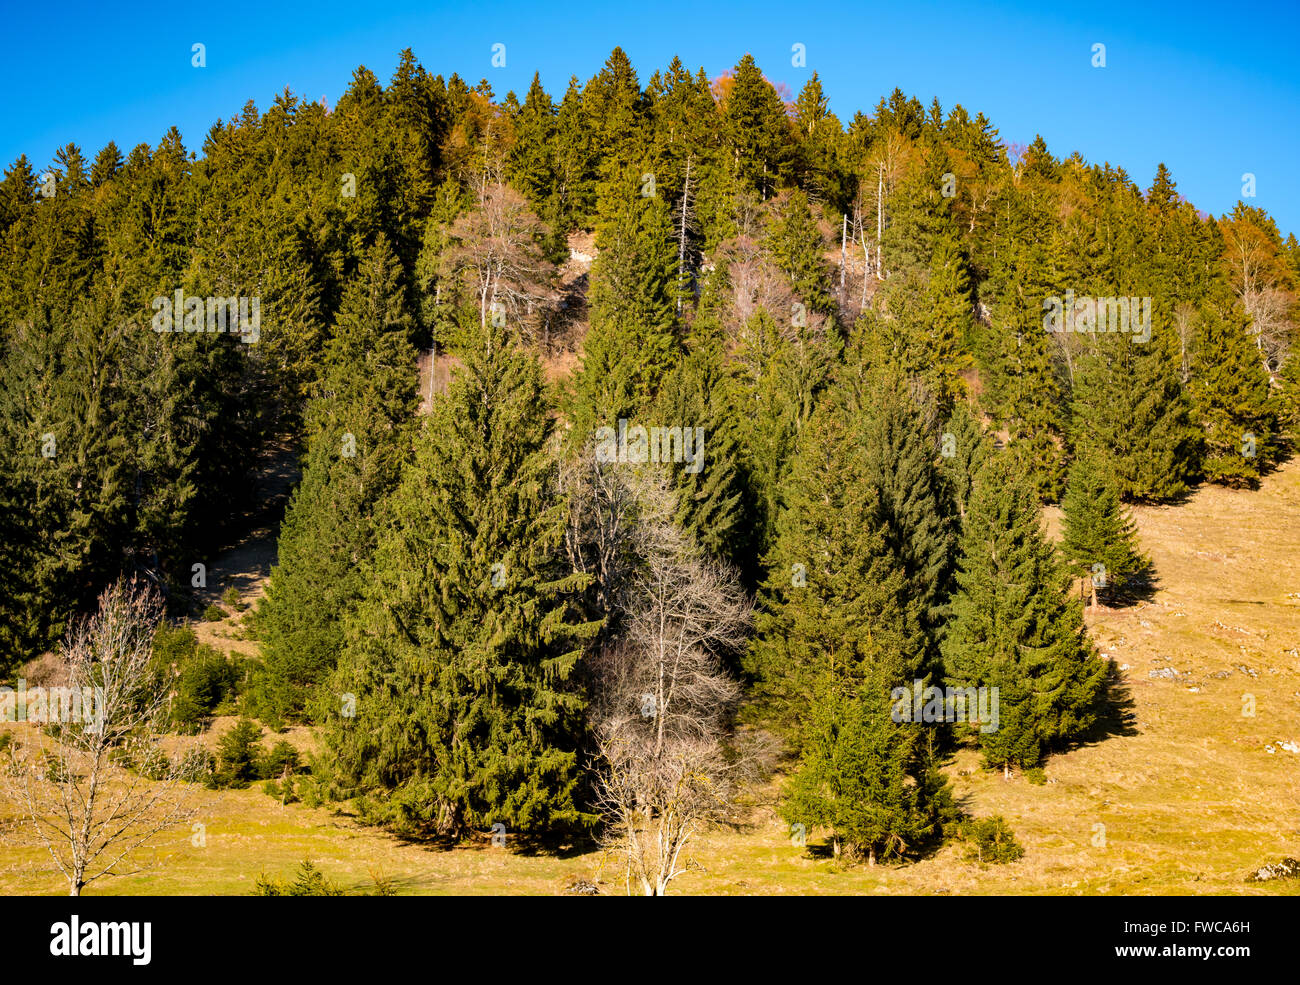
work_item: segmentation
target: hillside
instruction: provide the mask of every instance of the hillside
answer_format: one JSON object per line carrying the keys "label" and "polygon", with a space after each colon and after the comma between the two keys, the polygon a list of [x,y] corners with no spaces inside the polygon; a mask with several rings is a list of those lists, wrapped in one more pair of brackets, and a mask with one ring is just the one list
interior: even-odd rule
{"label": "hillside", "polygon": [[[1044,787],[980,770],[974,752],[962,752],[946,768],[965,809],[1005,815],[1027,852],[1020,863],[984,867],[963,861],[957,845],[912,865],[841,869],[816,852],[820,840],[810,837],[810,850],[796,849],[769,806],[777,782],[762,792],[741,829],[709,831],[694,854],[701,864],[674,883],[675,892],[736,894],[827,893],[933,894],[1300,894],[1300,880],[1247,885],[1247,874],[1278,857],[1300,855],[1300,558],[1300,461],[1291,460],[1250,493],[1205,485],[1179,505],[1134,509],[1143,545],[1153,558],[1161,586],[1148,603],[1095,613],[1089,627],[1101,650],[1118,663],[1130,705],[1106,737],[1051,758]],[[365,888],[374,870],[393,878],[402,894],[558,893],[575,880],[592,880],[607,894],[623,890],[596,850],[579,846],[558,854],[531,854],[479,844],[445,851],[402,841],[328,810],[281,805],[256,788],[240,791],[192,790],[207,846],[193,847],[189,830],[178,832],[175,853],[162,867],[95,885],[104,894],[247,894],[261,871],[285,876],[305,857],[344,885]],[[44,853],[0,847],[0,888],[6,893],[60,893],[64,884]],[[1256,717],[1242,717],[1242,694],[1255,695]],[[290,741],[308,748],[309,737],[295,729]],[[1092,844],[1104,824],[1105,848]],[[218,623],[214,643],[232,627]]]}

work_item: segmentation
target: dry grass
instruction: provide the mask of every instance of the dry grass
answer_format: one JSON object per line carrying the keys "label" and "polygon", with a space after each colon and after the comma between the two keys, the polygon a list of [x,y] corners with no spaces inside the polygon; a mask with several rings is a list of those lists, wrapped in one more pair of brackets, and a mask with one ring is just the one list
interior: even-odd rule
{"label": "dry grass", "polygon": [[[1181,505],[1135,510],[1143,545],[1155,562],[1161,586],[1148,603],[1089,616],[1100,649],[1114,658],[1132,702],[1130,729],[1051,759],[1043,786],[980,771],[974,753],[961,752],[949,768],[962,805],[975,814],[1001,813],[1027,851],[1020,863],[984,867],[966,862],[955,845],[911,865],[846,868],[790,844],[787,830],[771,810],[777,787],[764,790],[746,828],[708,832],[693,853],[700,865],[674,883],[675,892],[729,894],[1300,894],[1300,880],[1247,885],[1246,874],[1283,855],[1300,856],[1300,758],[1278,744],[1300,741],[1300,462],[1292,462],[1251,493],[1206,486]],[[288,876],[302,858],[313,858],[327,875],[350,888],[365,889],[375,869],[394,879],[401,893],[551,894],[576,877],[598,881],[606,893],[622,892],[617,873],[604,869],[598,853],[531,854],[485,845],[448,851],[404,842],[324,809],[281,805],[255,788],[244,791],[193,791],[207,845],[192,846],[189,831],[179,832],[171,858],[147,873],[99,882],[98,893],[175,894],[248,893],[259,871]],[[43,853],[0,846],[0,889],[11,894],[61,892],[61,880]],[[1243,716],[1245,694],[1255,696],[1256,716]],[[1171,666],[1179,678],[1148,676]],[[306,747],[312,737],[296,733],[289,740]]]}

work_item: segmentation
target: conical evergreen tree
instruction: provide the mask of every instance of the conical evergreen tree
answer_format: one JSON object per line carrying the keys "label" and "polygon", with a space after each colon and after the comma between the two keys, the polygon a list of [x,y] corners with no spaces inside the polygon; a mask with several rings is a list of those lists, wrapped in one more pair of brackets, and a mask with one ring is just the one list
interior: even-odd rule
{"label": "conical evergreen tree", "polygon": [[748,536],[742,526],[746,504],[744,500],[745,486],[740,472],[738,430],[732,414],[735,383],[726,363],[722,339],[713,330],[697,322],[689,351],[666,377],[657,401],[658,426],[702,429],[703,444],[699,448],[700,460],[668,463],[678,491],[678,523],[709,555],[738,565]]}
{"label": "conical evergreen tree", "polygon": [[605,214],[596,239],[601,252],[591,270],[591,328],[585,340],[583,366],[575,382],[572,409],[573,432],[580,442],[594,429],[601,426],[617,427],[617,422],[649,407],[661,375],[671,368],[678,351],[675,329],[677,259],[668,207],[658,195],[640,195],[639,175],[627,170],[614,182],[603,186],[602,209]]}
{"label": "conical evergreen tree", "polygon": [[1077,448],[1077,456],[1070,470],[1067,489],[1062,501],[1063,515],[1062,551],[1069,568],[1075,575],[1083,577],[1094,607],[1102,595],[1109,597],[1147,571],[1148,563],[1139,548],[1136,527],[1120,503],[1119,486],[1110,458],[1089,441]]}
{"label": "conical evergreen tree", "polygon": [[343,619],[364,593],[364,568],[374,550],[376,535],[375,510],[397,484],[416,407],[415,354],[406,337],[410,319],[404,308],[396,258],[382,237],[348,286],[325,360],[324,376],[306,413],[311,431],[304,477],[288,508],[280,533],[277,563],[258,611],[265,675],[256,699],[257,713],[270,721],[299,718],[309,707],[312,689],[326,680],[336,664],[343,644]]}
{"label": "conical evergreen tree", "polygon": [[840,856],[845,846],[871,863],[906,853],[936,834],[949,796],[942,782],[937,788],[921,770],[922,726],[894,721],[888,696],[874,690],[855,696],[829,685],[821,690],[807,720],[804,753],[779,810],[789,824],[830,829],[833,855]]}
{"label": "conical evergreen tree", "polygon": [[874,492],[886,549],[895,558],[905,577],[905,599],[928,640],[927,655],[922,675],[939,672],[938,639],[951,588],[957,533],[954,522],[957,510],[937,464],[941,435],[936,431],[934,409],[913,397],[899,378],[881,374],[872,386],[870,403],[858,431],[863,450],[864,478]]}
{"label": "conical evergreen tree", "polygon": [[567,574],[559,558],[566,507],[553,493],[552,464],[547,449],[552,429],[538,360],[508,344],[500,330],[489,326],[487,339],[468,353],[463,371],[454,377],[446,398],[437,401],[416,442],[415,457],[390,501],[388,521],[367,574],[368,591],[347,631],[347,644],[334,681],[335,693],[355,695],[355,718],[331,714],[327,739],[341,789],[364,796],[373,816],[399,828],[434,829],[453,836],[500,821],[510,830],[538,830],[578,824],[587,820],[575,803],[580,697],[570,682],[583,646],[599,625],[573,623],[569,601],[587,577]]}
{"label": "conical evergreen tree", "polygon": [[1127,499],[1162,500],[1181,495],[1195,469],[1199,435],[1191,421],[1188,407],[1167,350],[1154,339],[1144,343],[1124,334],[1108,334],[1092,337],[1089,348],[1075,367],[1072,396],[1072,429],[1075,443],[1094,441],[1106,450],[1118,481],[1121,495]]}
{"label": "conical evergreen tree", "polygon": [[1014,764],[1027,768],[1038,765],[1047,752],[1086,731],[1094,723],[1105,670],[1085,632],[1080,601],[1069,596],[1068,577],[1042,530],[1036,490],[1015,456],[1000,453],[988,461],[974,483],[960,544],[960,568],[944,645],[945,672],[953,687],[998,687],[999,719],[996,730],[977,734],[987,765],[1007,769]]}
{"label": "conical evergreen tree", "polygon": [[862,681],[890,687],[908,685],[925,672],[925,634],[907,597],[907,576],[889,547],[877,489],[870,481],[864,452],[842,407],[827,406],[819,409],[800,436],[799,451],[782,492],[783,509],[778,520],[775,545],[771,551],[747,667],[754,679],[758,712],[798,745],[804,734],[803,724],[823,683],[829,679],[855,692]]}
{"label": "conical evergreen tree", "polygon": [[1244,317],[1223,313],[1214,304],[1201,309],[1189,388],[1194,415],[1203,428],[1205,448],[1203,471],[1208,480],[1231,485],[1257,483],[1263,470],[1276,454],[1277,413],[1268,377],[1247,335]]}
{"label": "conical evergreen tree", "polygon": [[946,476],[959,513],[964,519],[974,479],[993,450],[991,439],[984,433],[978,416],[966,402],[958,402],[943,431],[940,442],[940,466]]}

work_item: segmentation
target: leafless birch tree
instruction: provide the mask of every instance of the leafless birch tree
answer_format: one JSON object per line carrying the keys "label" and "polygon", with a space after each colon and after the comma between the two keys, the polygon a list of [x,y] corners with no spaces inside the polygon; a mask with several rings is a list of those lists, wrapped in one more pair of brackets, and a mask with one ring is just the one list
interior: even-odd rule
{"label": "leafless birch tree", "polygon": [[68,883],[71,896],[79,896],[88,884],[106,875],[122,875],[140,871],[152,860],[143,853],[157,847],[163,835],[191,817],[180,784],[180,760],[169,761],[158,746],[166,719],[169,682],[152,667],[152,637],[162,610],[157,594],[139,584],[119,581],[100,595],[97,612],[70,627],[62,647],[66,693],[81,697],[79,714],[48,714],[44,731],[34,724],[17,729],[0,786],[19,815],[18,829],[8,832],[14,839],[44,847]]}

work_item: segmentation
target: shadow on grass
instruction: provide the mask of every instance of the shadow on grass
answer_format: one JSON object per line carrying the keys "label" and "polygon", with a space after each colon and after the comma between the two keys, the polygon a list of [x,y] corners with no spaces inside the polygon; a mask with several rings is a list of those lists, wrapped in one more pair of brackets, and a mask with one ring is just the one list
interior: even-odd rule
{"label": "shadow on grass", "polygon": [[1140,734],[1137,726],[1136,707],[1131,691],[1115,660],[1107,661],[1107,673],[1101,693],[1097,719],[1092,728],[1071,743],[1065,746],[1062,751],[1094,745],[1112,737],[1123,736],[1134,736]]}

